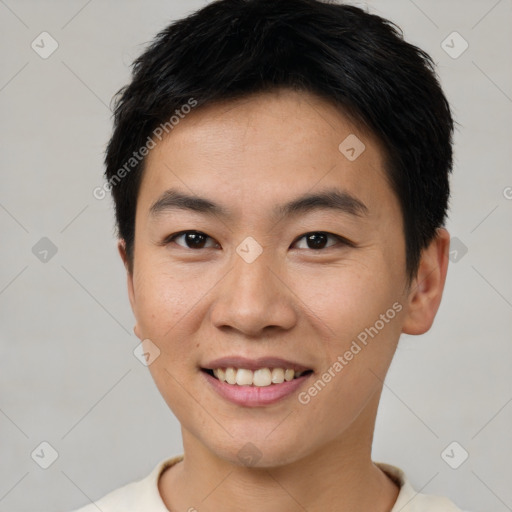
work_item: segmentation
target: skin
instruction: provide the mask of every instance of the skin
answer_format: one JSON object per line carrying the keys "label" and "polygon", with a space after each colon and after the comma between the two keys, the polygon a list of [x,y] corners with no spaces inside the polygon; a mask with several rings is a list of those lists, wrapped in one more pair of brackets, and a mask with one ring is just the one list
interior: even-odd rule
{"label": "skin", "polygon": [[[185,459],[162,474],[158,488],[168,510],[235,511],[390,511],[400,489],[371,461],[371,448],[376,415],[383,384],[401,333],[421,334],[430,328],[440,303],[447,270],[449,234],[444,228],[423,252],[416,279],[407,283],[402,216],[398,200],[389,186],[383,166],[383,149],[375,138],[357,128],[332,105],[310,94],[282,90],[194,110],[148,154],[137,205],[133,273],[129,267],[122,239],[118,247],[127,271],[129,297],[136,320],[135,332],[141,340],[150,339],[162,352],[149,368],[156,385],[181,424]],[[304,391],[346,351],[360,332],[372,325],[397,301],[403,308],[307,405],[300,404],[296,393],[270,406],[249,408],[228,402],[206,385],[200,367],[218,357],[237,355],[252,358],[271,356],[297,361],[314,370],[314,374],[299,391]],[[332,187],[348,192],[367,205],[367,215],[355,215],[341,211],[318,210],[283,219],[272,218],[272,209],[299,196]],[[170,187],[223,205],[233,215],[227,219],[188,211],[168,211],[155,218],[149,208]],[[356,134],[367,148],[355,161],[349,161],[337,147],[350,134]],[[247,263],[235,250],[248,235],[254,238],[264,251],[253,263]],[[165,245],[161,243],[170,235],[187,229],[207,234],[203,248],[194,248],[183,236]],[[303,236],[313,232],[332,233],[350,240],[354,247],[327,237],[324,249],[315,249]],[[238,451],[249,441],[259,449],[260,459],[249,468],[238,459]]]}

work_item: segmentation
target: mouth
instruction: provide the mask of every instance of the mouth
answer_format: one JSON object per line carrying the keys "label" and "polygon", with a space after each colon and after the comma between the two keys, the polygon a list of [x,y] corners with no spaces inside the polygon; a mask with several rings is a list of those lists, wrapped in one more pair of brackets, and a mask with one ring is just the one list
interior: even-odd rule
{"label": "mouth", "polygon": [[237,368],[233,366],[228,367],[202,368],[200,370],[221,382],[233,386],[248,386],[262,388],[276,386],[292,381],[311,374],[314,371],[310,369],[299,369],[280,367],[264,367],[253,370],[246,368]]}
{"label": "mouth", "polygon": [[314,369],[305,366],[295,361],[271,356],[256,358],[249,358],[237,355],[233,355],[206,362],[200,366],[201,373],[212,391],[223,399],[242,407],[266,407],[292,397],[304,386],[314,373]]}

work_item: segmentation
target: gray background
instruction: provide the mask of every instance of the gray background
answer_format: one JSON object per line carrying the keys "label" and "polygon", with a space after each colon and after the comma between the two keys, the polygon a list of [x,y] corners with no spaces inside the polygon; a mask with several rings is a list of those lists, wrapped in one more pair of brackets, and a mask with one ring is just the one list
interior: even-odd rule
{"label": "gray background", "polygon": [[[144,477],[162,458],[181,453],[180,427],[155,388],[148,371],[132,354],[139,341],[132,332],[134,322],[126,294],[125,273],[116,250],[111,199],[96,200],[91,191],[102,184],[103,152],[111,130],[110,98],[129,78],[129,64],[151,38],[170,21],[204,5],[204,0],[53,1],[0,0],[0,102],[1,114],[0,275],[0,511],[62,511],[81,506],[130,481]],[[402,466],[418,491],[451,496],[464,509],[487,512],[512,510],[511,431],[512,420],[511,339],[512,317],[511,224],[512,216],[511,131],[512,99],[512,0],[451,1],[391,0],[357,3],[400,24],[407,39],[432,54],[457,120],[456,157],[449,229],[456,242],[443,301],[434,328],[422,337],[403,336],[384,388],[375,437],[374,459]],[[30,46],[42,31],[48,31],[60,46],[51,56],[43,60]],[[451,469],[440,454],[454,440],[470,454],[458,469]],[[45,440],[59,453],[56,461],[44,471],[30,455]],[[469,48],[456,59],[447,54],[441,43],[455,30],[469,43]],[[45,236],[57,247],[57,254],[35,254],[32,248]],[[447,39],[452,53],[461,50],[461,39]],[[452,464],[461,458],[462,448],[449,452]]]}

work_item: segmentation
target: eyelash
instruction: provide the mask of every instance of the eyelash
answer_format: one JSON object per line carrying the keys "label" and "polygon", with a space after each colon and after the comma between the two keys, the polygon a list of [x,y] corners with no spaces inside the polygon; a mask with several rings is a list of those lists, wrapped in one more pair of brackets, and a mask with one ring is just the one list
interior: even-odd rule
{"label": "eyelash", "polygon": [[[357,247],[354,243],[345,238],[335,234],[327,232],[321,231],[313,231],[304,234],[297,238],[293,243],[294,244],[300,240],[308,236],[321,234],[336,239],[341,246]],[[175,239],[187,234],[192,233],[196,234],[203,235],[212,240],[214,239],[202,232],[193,230],[186,230],[170,235],[164,239],[161,245],[167,246],[175,240]],[[323,251],[331,248],[336,247],[337,243],[332,245],[324,248],[318,249],[309,249],[309,250],[317,252]],[[177,245],[182,248],[197,251],[201,250],[206,248],[195,249],[190,247],[184,247],[178,244]],[[211,249],[211,247],[207,247],[206,249]]]}

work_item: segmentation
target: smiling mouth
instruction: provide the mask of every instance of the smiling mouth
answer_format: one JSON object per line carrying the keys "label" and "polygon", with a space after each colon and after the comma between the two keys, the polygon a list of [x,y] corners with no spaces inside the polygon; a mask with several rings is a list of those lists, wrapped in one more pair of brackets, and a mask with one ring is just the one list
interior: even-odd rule
{"label": "smiling mouth", "polygon": [[222,382],[235,386],[243,386],[266,387],[281,384],[313,373],[313,370],[297,371],[292,369],[278,368],[261,368],[254,371],[242,368],[226,367],[228,368],[217,368],[213,369],[201,368],[202,371]]}

